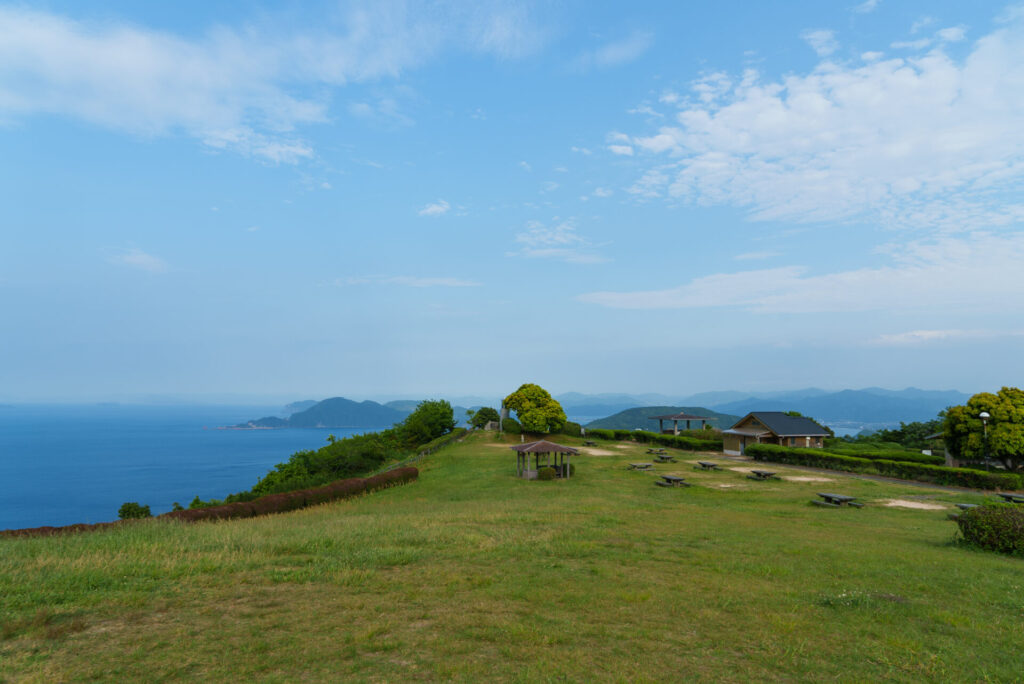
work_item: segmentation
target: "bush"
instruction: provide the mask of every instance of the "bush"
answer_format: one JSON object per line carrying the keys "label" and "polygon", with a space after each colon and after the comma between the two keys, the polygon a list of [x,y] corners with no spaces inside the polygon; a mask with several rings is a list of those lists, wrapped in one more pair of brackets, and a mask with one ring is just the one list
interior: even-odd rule
{"label": "bush", "polygon": [[521,434],[523,430],[521,424],[515,419],[511,417],[501,420],[502,432],[509,434]]}
{"label": "bush", "polygon": [[588,428],[586,432],[586,436],[607,440],[612,440],[616,439],[614,432],[612,430],[595,428],[592,429]]}
{"label": "bush", "polygon": [[919,463],[933,465],[946,465],[944,456],[933,454],[924,454],[919,451],[902,450],[854,449],[843,447],[831,447],[824,450],[829,453],[873,460],[886,460]]}
{"label": "bush", "polygon": [[118,516],[120,520],[131,519],[140,519],[152,517],[149,505],[142,506],[136,502],[126,502],[121,505],[118,512]]}
{"label": "bush", "polygon": [[957,517],[956,521],[965,542],[979,548],[1003,553],[1024,555],[1024,507],[1016,504],[990,503],[965,511]]}
{"label": "bush", "polygon": [[556,477],[556,472],[555,468],[548,466],[539,468],[537,478],[539,480],[554,480]]}
{"label": "bush", "polygon": [[1021,488],[1021,476],[1010,473],[993,473],[963,468],[953,468],[916,463],[880,459],[876,460],[840,455],[819,449],[786,447],[777,445],[760,444],[747,447],[746,454],[757,460],[785,463],[843,471],[882,475],[896,478],[979,489],[1002,490],[1013,490]]}
{"label": "bush", "polygon": [[567,421],[559,433],[569,436],[578,437],[581,435],[581,425],[578,423]]}

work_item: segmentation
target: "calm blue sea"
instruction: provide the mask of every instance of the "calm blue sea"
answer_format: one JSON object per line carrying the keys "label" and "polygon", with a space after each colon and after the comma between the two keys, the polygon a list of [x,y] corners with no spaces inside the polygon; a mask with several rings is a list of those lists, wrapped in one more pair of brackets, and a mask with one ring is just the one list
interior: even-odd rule
{"label": "calm blue sea", "polygon": [[250,488],[266,472],[298,450],[317,448],[325,444],[328,433],[341,437],[368,431],[361,429],[220,430],[214,428],[277,413],[278,407],[254,406],[151,406],[117,405],[73,406],[64,405],[0,406],[0,529],[115,521],[120,504],[131,500],[150,507],[154,515],[169,511],[176,500],[186,506],[197,495],[206,500]]}

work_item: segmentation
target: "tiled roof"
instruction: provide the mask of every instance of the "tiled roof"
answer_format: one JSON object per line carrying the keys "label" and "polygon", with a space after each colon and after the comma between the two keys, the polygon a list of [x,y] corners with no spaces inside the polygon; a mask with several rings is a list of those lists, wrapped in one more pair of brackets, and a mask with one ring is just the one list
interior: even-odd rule
{"label": "tiled roof", "polygon": [[[828,432],[816,422],[808,418],[791,416],[783,412],[751,412],[747,417],[754,417],[779,437],[792,436],[828,436]],[[746,417],[733,426],[734,427],[744,421]]]}

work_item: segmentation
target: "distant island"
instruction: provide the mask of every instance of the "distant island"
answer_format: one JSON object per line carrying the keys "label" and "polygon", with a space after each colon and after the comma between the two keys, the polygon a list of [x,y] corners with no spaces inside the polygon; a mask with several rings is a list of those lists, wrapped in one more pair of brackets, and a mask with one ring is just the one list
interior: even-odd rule
{"label": "distant island", "polygon": [[[320,401],[308,400],[288,404],[285,408],[285,416],[267,416],[224,428],[233,429],[338,428],[379,428],[391,426],[402,421],[415,410],[420,401],[412,400],[397,400],[383,404],[369,400],[358,402],[341,397],[335,397]],[[452,407],[457,421],[467,413],[465,407]]]}

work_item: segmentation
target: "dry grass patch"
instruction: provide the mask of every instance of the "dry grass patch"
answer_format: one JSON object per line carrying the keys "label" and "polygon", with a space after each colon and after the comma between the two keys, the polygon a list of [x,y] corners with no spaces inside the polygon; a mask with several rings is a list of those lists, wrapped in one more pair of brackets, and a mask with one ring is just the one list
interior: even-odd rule
{"label": "dry grass patch", "polygon": [[884,506],[901,508],[925,510],[947,510],[949,507],[945,505],[905,499],[888,499],[881,502]]}

